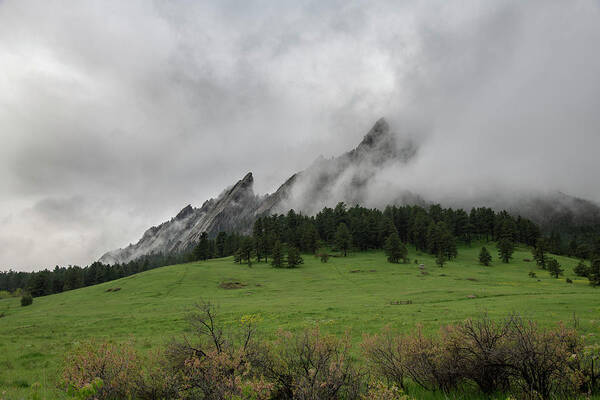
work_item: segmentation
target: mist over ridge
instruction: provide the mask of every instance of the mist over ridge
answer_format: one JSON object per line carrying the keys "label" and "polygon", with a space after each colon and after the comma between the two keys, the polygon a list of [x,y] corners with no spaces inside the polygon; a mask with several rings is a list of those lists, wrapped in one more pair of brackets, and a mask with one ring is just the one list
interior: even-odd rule
{"label": "mist over ridge", "polygon": [[104,254],[99,261],[106,264],[126,263],[150,254],[175,254],[190,251],[198,242],[203,231],[213,238],[220,232],[250,234],[255,220],[262,216],[273,214],[285,214],[291,209],[303,214],[314,215],[325,207],[333,207],[341,201],[349,206],[358,205],[382,209],[389,205],[419,205],[425,207],[437,203],[467,210],[480,206],[503,210],[532,219],[544,226],[561,219],[580,224],[600,224],[600,207],[590,202],[572,197],[559,192],[543,193],[530,190],[517,191],[505,188],[511,194],[502,196],[498,186],[492,191],[464,195],[454,190],[452,198],[422,196],[418,188],[404,186],[402,180],[393,180],[393,173],[399,174],[419,157],[419,146],[411,136],[394,133],[385,119],[380,118],[355,148],[337,157],[327,158],[320,156],[308,168],[292,175],[273,194],[257,195],[254,191],[254,178],[252,173],[247,173],[240,181],[224,190],[217,198],[205,201],[199,209],[187,205],[172,219],[160,225],[148,229],[137,243]]}

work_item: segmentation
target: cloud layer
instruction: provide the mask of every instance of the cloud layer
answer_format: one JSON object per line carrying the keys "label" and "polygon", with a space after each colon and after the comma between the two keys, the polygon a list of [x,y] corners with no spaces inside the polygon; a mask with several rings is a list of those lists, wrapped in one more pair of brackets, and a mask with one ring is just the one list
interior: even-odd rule
{"label": "cloud layer", "polygon": [[169,218],[187,203],[198,205],[250,171],[254,172],[258,192],[271,191],[292,173],[309,165],[318,155],[333,156],[355,146],[379,116],[386,116],[395,131],[417,136],[422,143],[418,158],[407,168],[385,170],[377,180],[433,196],[490,191],[497,187],[560,190],[599,201],[600,194],[596,176],[600,163],[596,153],[600,145],[600,61],[600,3],[596,1],[565,1],[431,2],[308,1],[286,2],[256,1],[53,1],[1,0],[0,5],[0,181],[0,268],[30,269],[57,264],[87,264],[105,251],[137,240],[145,228]]}

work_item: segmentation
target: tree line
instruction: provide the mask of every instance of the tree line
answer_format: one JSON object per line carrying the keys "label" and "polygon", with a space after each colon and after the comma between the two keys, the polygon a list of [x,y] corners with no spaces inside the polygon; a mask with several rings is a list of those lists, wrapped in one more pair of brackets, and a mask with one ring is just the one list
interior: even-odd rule
{"label": "tree line", "polygon": [[[301,253],[315,254],[320,247],[329,247],[345,255],[350,251],[364,251],[384,248],[390,262],[406,261],[406,245],[412,245],[419,251],[434,255],[439,266],[456,257],[458,244],[470,245],[473,240],[498,241],[499,257],[508,263],[516,244],[520,243],[549,253],[566,255],[592,261],[600,256],[600,236],[586,235],[574,236],[568,241],[555,231],[544,237],[539,226],[528,219],[511,215],[506,211],[497,212],[487,207],[474,208],[467,212],[461,209],[444,208],[439,205],[424,207],[414,205],[388,206],[384,209],[366,208],[358,205],[349,207],[341,201],[334,208],[326,207],[314,216],[304,215],[291,210],[285,214],[264,215],[258,218],[249,234],[220,232],[212,238],[204,231],[195,245],[186,251],[175,254],[150,254],[126,263],[110,265],[95,262],[85,267],[73,266],[57,267],[36,272],[0,271],[0,292],[28,291],[35,297],[102,283],[166,265],[231,256],[238,262],[251,263],[252,259],[270,262],[277,267],[289,266],[294,267],[302,263]],[[326,262],[328,254],[324,254],[322,260]]]}
{"label": "tree line", "polygon": [[[243,236],[239,234],[221,232],[213,239],[209,239],[205,233],[202,234],[199,244],[187,251],[171,254],[156,254],[146,255],[126,263],[106,264],[95,262],[85,267],[75,266],[61,267],[57,266],[53,269],[45,269],[37,272],[7,271],[0,271],[0,292],[7,292],[19,294],[23,292],[28,292],[34,297],[43,296],[102,283],[118,279],[159,267],[210,258],[231,256],[240,245]],[[206,253],[200,250],[206,248]]]}

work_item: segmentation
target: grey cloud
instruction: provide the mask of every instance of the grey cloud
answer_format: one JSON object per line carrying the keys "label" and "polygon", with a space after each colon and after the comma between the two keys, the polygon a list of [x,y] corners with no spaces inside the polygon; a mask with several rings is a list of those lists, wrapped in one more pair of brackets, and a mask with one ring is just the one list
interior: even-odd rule
{"label": "grey cloud", "polygon": [[490,193],[501,187],[555,189],[599,201],[600,189],[594,182],[599,163],[595,153],[600,144],[600,77],[600,55],[595,50],[600,38],[600,14],[598,1],[531,1],[465,2],[329,1],[272,2],[268,1],[85,1],[81,2],[14,0],[0,2],[0,65],[0,182],[0,267],[30,268],[59,263],[86,264],[107,250],[138,240],[145,228],[170,218],[187,203],[198,205],[250,171],[254,172],[258,193],[272,191],[291,174],[306,167],[320,154],[330,158],[355,146],[377,118],[385,115],[396,132],[417,137],[422,144],[417,158],[410,165],[385,167],[373,177],[373,189],[394,187],[438,198],[451,197],[459,186],[463,193]]}

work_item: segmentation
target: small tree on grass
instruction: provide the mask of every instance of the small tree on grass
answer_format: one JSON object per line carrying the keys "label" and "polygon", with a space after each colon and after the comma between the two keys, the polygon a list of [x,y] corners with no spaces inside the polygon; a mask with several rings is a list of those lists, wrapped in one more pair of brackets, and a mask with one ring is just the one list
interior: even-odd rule
{"label": "small tree on grass", "polygon": [[239,248],[235,251],[234,256],[234,262],[237,263],[241,263],[243,256],[242,250],[243,249]]}
{"label": "small tree on grass", "polygon": [[439,252],[437,256],[435,261],[437,265],[441,268],[444,266],[446,261],[447,261],[445,255],[441,252]]}
{"label": "small tree on grass", "polygon": [[288,246],[288,253],[287,262],[288,268],[294,268],[303,263],[303,260],[298,249],[294,246],[289,245],[291,246]]}
{"label": "small tree on grass", "polygon": [[509,263],[512,256],[514,252],[514,244],[511,240],[507,239],[501,239],[498,243],[498,251],[500,259],[505,263]]}
{"label": "small tree on grass", "polygon": [[591,262],[591,266],[589,270],[588,278],[592,286],[600,286],[600,258],[596,258]]}
{"label": "small tree on grass", "polygon": [[549,272],[552,277],[557,278],[563,273],[563,268],[562,270],[561,266],[556,259],[550,258],[552,259],[547,260],[546,264],[546,268]]}
{"label": "small tree on grass", "polygon": [[388,262],[393,263],[399,263],[400,259],[406,260],[407,254],[407,249],[405,245],[401,242],[399,237],[397,233],[393,232],[387,239],[385,243],[385,250],[387,257]]}
{"label": "small tree on grass", "polygon": [[31,294],[29,293],[25,293],[21,298],[21,306],[28,306],[32,304],[33,302],[33,298]]}
{"label": "small tree on grass", "polygon": [[252,238],[248,237],[246,237],[242,240],[241,247],[242,255],[242,259],[247,261],[248,266],[251,267],[252,265],[252,257],[254,250],[254,244]]}
{"label": "small tree on grass", "polygon": [[272,249],[271,263],[273,267],[277,268],[281,268],[283,265],[284,260],[283,259],[283,255],[282,246],[280,241],[276,241]]}
{"label": "small tree on grass", "polygon": [[343,251],[345,257],[347,256],[347,252],[350,248],[352,241],[352,237],[350,232],[348,228],[345,223],[340,223],[337,229],[335,236],[335,241],[336,245],[340,251]]}
{"label": "small tree on grass", "polygon": [[546,264],[548,259],[546,255],[548,246],[546,239],[542,238],[538,238],[535,246],[532,252],[533,257],[538,265],[543,269],[546,269]]}
{"label": "small tree on grass", "polygon": [[491,262],[492,258],[490,253],[489,252],[486,248],[487,247],[482,247],[480,252],[479,255],[479,261],[482,265],[487,266],[489,266]]}
{"label": "small tree on grass", "polygon": [[579,262],[575,268],[574,266],[574,273],[578,276],[583,277],[587,277],[590,273],[590,269],[583,261],[579,261]]}

